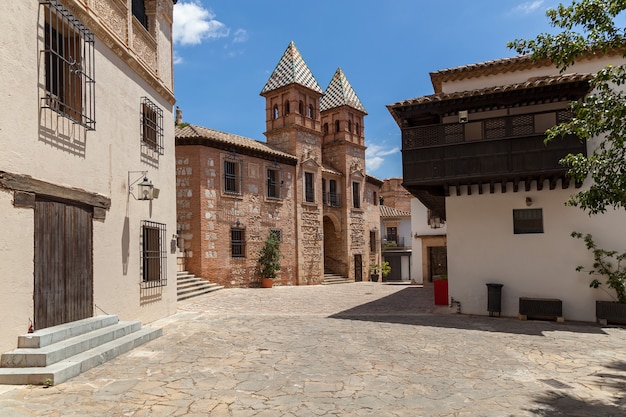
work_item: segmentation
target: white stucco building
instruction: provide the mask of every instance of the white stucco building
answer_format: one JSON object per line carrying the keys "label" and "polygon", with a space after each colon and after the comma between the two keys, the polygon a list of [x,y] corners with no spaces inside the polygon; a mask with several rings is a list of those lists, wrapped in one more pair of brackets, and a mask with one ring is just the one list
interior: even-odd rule
{"label": "white stucco building", "polygon": [[[17,336],[26,332],[31,321],[35,330],[96,315],[109,314],[146,323],[176,312],[176,256],[170,245],[176,231],[174,135],[173,131],[172,0],[45,0],[7,2],[0,18],[3,34],[0,40],[1,69],[0,94],[0,220],[0,291],[4,296],[0,308],[0,352],[16,347]],[[146,178],[155,188],[144,196],[153,199],[141,200],[139,185]]]}
{"label": "white stucco building", "polygon": [[600,247],[621,252],[626,248],[623,227],[626,223],[626,214],[623,209],[591,217],[579,209],[563,205],[569,196],[590,185],[589,180],[579,185],[570,181],[558,160],[569,153],[592,152],[594,142],[585,143],[572,136],[543,145],[545,129],[571,117],[567,104],[588,94],[590,75],[608,64],[624,64],[621,53],[585,58],[562,74],[548,62],[533,62],[528,56],[509,58],[438,71],[430,74],[435,94],[407,100],[387,106],[403,132],[403,185],[427,207],[446,221],[449,295],[461,303],[461,313],[487,315],[487,283],[502,283],[502,316],[518,316],[519,297],[561,299],[564,320],[595,321],[595,300],[609,300],[609,295],[601,290],[589,288],[590,276],[574,269],[579,265],[591,266],[594,260],[582,241],[570,237],[571,232],[591,233]]}

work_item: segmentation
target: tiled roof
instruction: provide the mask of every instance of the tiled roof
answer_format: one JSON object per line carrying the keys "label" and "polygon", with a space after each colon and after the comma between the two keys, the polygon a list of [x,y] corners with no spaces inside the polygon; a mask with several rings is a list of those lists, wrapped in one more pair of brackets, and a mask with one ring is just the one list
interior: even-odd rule
{"label": "tiled roof", "polygon": [[390,217],[410,217],[412,213],[390,207],[384,205],[380,205],[380,216],[381,218],[385,217],[389,218]]}
{"label": "tiled roof", "polygon": [[343,176],[343,173],[339,171],[328,165],[323,164],[322,167],[322,172],[331,174],[339,176]]}
{"label": "tiled roof", "polygon": [[[548,59],[544,59],[534,60],[531,55],[522,55],[512,57],[504,58],[439,70],[430,73],[431,82],[435,93],[441,93],[443,83],[447,81],[453,81],[480,77],[516,71],[526,70],[532,68],[541,68],[555,65]],[[623,56],[624,52],[624,47],[611,49],[607,51],[592,51],[577,58],[577,62],[585,60],[591,60],[607,56]]]}
{"label": "tiled roof", "polygon": [[299,84],[322,94],[322,90],[297,49],[293,41],[289,45],[261,92],[261,95],[293,83]]}
{"label": "tiled roof", "polygon": [[491,94],[508,92],[540,87],[544,86],[555,85],[583,81],[587,81],[592,78],[592,74],[560,74],[558,75],[532,78],[525,82],[499,86],[495,86],[479,89],[465,91],[461,91],[449,93],[439,93],[431,95],[419,97],[395,103],[387,106],[389,109],[407,105],[416,105],[436,102],[440,102],[448,100],[466,98]]}
{"label": "tiled roof", "polygon": [[341,68],[338,68],[325,91],[323,96],[320,101],[320,110],[323,111],[347,105],[366,114],[366,111],[346,77]]}
{"label": "tiled roof", "polygon": [[223,144],[229,144],[238,147],[247,149],[297,161],[297,157],[293,155],[283,152],[274,148],[266,143],[233,134],[223,132],[195,125],[190,124],[181,128],[177,126],[175,130],[175,138],[184,140],[187,139],[206,140],[209,146],[211,141],[217,142]]}

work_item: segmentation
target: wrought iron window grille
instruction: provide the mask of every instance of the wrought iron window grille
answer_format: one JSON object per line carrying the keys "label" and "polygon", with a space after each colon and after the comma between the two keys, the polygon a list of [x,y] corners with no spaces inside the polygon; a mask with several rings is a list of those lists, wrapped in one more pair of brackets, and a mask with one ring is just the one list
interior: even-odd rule
{"label": "wrought iron window grille", "polygon": [[146,97],[142,97],[141,104],[141,136],[142,152],[147,153],[153,152],[156,156],[164,154],[163,137],[163,110],[148,98]]}
{"label": "wrought iron window grille", "polygon": [[49,109],[90,130],[95,130],[95,36],[89,29],[57,0],[40,0],[39,4],[44,7],[44,34],[41,52],[43,56],[45,77],[44,84],[44,92],[41,98],[41,107]]}
{"label": "wrought iron window grille", "polygon": [[166,225],[161,223],[146,221],[142,221],[141,226],[141,287],[144,288],[151,288],[165,286],[167,285],[167,253],[166,230]]}

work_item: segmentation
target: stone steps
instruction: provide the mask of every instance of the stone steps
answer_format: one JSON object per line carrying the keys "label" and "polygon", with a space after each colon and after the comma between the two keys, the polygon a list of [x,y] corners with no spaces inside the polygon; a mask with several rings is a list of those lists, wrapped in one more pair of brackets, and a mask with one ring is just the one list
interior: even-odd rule
{"label": "stone steps", "polygon": [[324,275],[324,279],[321,284],[324,285],[342,284],[349,283],[353,282],[346,277],[336,274],[325,272]]}
{"label": "stone steps", "polygon": [[120,322],[116,316],[98,316],[39,330],[33,333],[19,336],[17,349],[2,354],[0,361],[0,384],[15,384],[53,385],[61,383],[85,371],[112,359],[162,335],[162,328],[143,328],[139,321]]}
{"label": "stone steps", "polygon": [[177,272],[177,300],[180,301],[195,297],[215,291],[225,287],[207,281],[197,277],[194,275],[186,271]]}

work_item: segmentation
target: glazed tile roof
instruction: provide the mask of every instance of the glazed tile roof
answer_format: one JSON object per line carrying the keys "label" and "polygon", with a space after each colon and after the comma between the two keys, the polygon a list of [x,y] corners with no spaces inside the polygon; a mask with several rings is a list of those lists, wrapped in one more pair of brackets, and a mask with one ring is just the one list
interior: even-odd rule
{"label": "glazed tile roof", "polygon": [[338,68],[325,91],[323,96],[320,101],[320,110],[323,111],[339,107],[346,105],[367,114],[366,110],[360,101],[351,85],[347,79],[341,68]]}
{"label": "glazed tile roof", "polygon": [[261,92],[261,95],[293,83],[299,84],[322,94],[322,90],[297,49],[292,40],[287,48],[267,82]]}
{"label": "glazed tile roof", "polygon": [[380,216],[381,218],[385,217],[387,218],[394,217],[410,217],[412,213],[390,207],[384,205],[380,205]]}
{"label": "glazed tile roof", "polygon": [[196,140],[201,144],[204,140],[209,147],[212,141],[224,145],[224,144],[231,145],[241,148],[264,153],[270,156],[275,156],[292,160],[297,161],[295,156],[276,149],[266,143],[233,134],[223,132],[195,125],[190,124],[181,128],[177,126],[175,129],[175,136],[176,140]]}
{"label": "glazed tile roof", "polygon": [[406,100],[386,106],[390,109],[397,107],[408,105],[417,105],[438,102],[442,102],[448,100],[459,99],[498,93],[510,92],[546,86],[562,84],[583,81],[587,81],[592,78],[592,74],[560,74],[552,76],[540,77],[532,78],[524,82],[500,86],[493,86],[480,89],[471,90],[448,93],[438,93]]}

